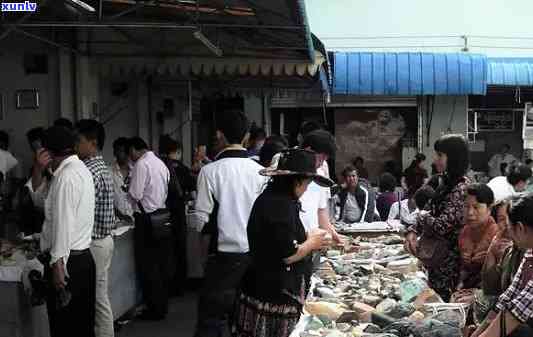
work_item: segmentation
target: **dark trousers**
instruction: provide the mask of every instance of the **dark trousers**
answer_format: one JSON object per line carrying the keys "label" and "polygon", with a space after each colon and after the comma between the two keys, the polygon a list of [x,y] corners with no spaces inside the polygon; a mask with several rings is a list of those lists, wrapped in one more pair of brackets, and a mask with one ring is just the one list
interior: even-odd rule
{"label": "dark trousers", "polygon": [[199,299],[198,314],[198,320],[195,337],[222,337],[225,330],[229,325],[233,311],[236,293],[250,262],[249,254],[231,253],[220,253],[220,252],[208,258],[206,269],[205,283]]}
{"label": "dark trousers", "polygon": [[174,255],[174,261],[175,271],[170,292],[178,295],[182,294],[185,290],[187,278],[187,232],[185,216],[185,209],[173,211],[173,229],[175,254]]}
{"label": "dark trousers", "polygon": [[167,314],[168,310],[169,285],[174,269],[173,259],[174,250],[173,248],[174,242],[171,228],[161,231],[156,235],[152,232],[151,225],[147,218],[141,214],[135,214],[134,244],[137,273],[139,278],[144,301],[150,314],[163,318]]}
{"label": "dark trousers", "polygon": [[70,337],[75,335],[77,337],[95,337],[95,300],[96,278],[95,263],[89,249],[88,249],[81,254],[70,254],[67,265],[68,276],[66,289],[72,296],[68,305],[58,309],[57,302],[58,296],[51,282],[52,278],[52,271],[48,266],[45,271],[45,276],[49,281],[50,286],[47,295],[47,305],[50,327],[51,337]]}

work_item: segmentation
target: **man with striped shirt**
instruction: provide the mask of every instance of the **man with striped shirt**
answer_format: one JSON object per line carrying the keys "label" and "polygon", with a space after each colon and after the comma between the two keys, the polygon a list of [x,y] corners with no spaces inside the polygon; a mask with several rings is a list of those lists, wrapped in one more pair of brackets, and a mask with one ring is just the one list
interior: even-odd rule
{"label": "man with striped shirt", "polygon": [[94,120],[80,120],[76,125],[78,136],[78,154],[92,174],[95,188],[95,207],[94,224],[92,236],[91,250],[96,266],[96,298],[95,333],[96,337],[114,337],[113,316],[108,294],[108,276],[114,249],[114,244],[112,236],[112,231],[115,227],[114,198],[114,187],[111,173],[101,155],[105,140],[105,131],[102,124]]}

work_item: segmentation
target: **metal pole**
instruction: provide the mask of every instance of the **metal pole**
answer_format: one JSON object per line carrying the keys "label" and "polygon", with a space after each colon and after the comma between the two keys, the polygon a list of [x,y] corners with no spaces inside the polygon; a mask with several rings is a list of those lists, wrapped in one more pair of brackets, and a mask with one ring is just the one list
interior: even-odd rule
{"label": "metal pole", "polygon": [[[190,124],[189,139],[190,155],[191,155],[190,159],[192,164],[192,158],[194,154],[193,133],[193,124],[192,120],[193,116],[192,97],[192,81],[188,79],[188,120]],[[185,132],[181,132],[182,136]]]}
{"label": "metal pole", "polygon": [[103,0],[99,0],[98,5],[98,19],[100,22],[103,18]]}
{"label": "metal pole", "polygon": [[154,143],[153,140],[153,120],[152,101],[153,97],[152,96],[153,85],[152,87],[153,80],[151,75],[146,81],[147,85],[147,90],[148,112],[148,121],[149,129],[148,131],[150,148],[153,148]]}

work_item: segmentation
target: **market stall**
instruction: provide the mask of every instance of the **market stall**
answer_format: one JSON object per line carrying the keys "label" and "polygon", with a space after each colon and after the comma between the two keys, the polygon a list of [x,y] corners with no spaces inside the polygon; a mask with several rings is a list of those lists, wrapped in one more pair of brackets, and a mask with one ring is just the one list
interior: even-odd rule
{"label": "market stall", "polygon": [[304,312],[291,337],[350,337],[354,336],[377,337],[406,337],[461,336],[466,318],[466,307],[461,304],[445,304],[436,293],[427,286],[426,275],[419,269],[417,260],[408,255],[403,248],[403,237],[391,233],[373,238],[362,236],[348,239],[346,245],[335,250],[329,250],[322,259],[320,266],[313,276],[311,291],[304,308]]}
{"label": "market stall", "polygon": [[[38,305],[32,304],[31,294],[32,290],[28,280],[29,274],[33,269],[42,272],[43,267],[35,258],[38,246],[31,243],[13,245],[7,241],[3,241],[2,247],[2,258],[0,262],[0,336],[27,337],[49,337],[49,330],[46,306],[42,302]],[[136,278],[133,248],[133,231],[131,226],[123,226],[114,231],[115,248],[111,266],[109,287],[110,299],[114,317],[119,318],[140,303],[141,297],[140,289]]]}

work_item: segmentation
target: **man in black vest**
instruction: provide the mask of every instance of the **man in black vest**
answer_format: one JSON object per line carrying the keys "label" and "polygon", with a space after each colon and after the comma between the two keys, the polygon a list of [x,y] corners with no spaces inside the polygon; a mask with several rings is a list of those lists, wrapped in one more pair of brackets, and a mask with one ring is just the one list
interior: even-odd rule
{"label": "man in black vest", "polygon": [[335,197],[337,206],[341,209],[336,220],[348,223],[370,222],[374,221],[375,213],[376,196],[373,189],[367,181],[359,178],[357,170],[352,165],[348,165],[342,172],[346,185],[340,193]]}

